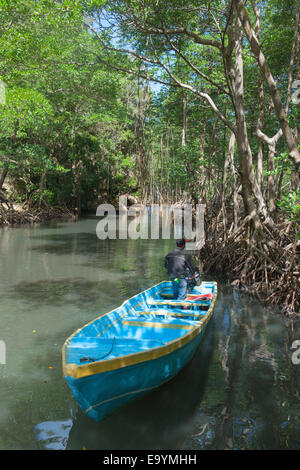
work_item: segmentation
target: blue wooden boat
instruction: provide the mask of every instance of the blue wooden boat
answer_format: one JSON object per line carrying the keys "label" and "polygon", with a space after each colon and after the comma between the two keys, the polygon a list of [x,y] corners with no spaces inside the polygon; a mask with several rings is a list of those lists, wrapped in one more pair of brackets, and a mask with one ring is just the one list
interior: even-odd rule
{"label": "blue wooden boat", "polygon": [[213,282],[203,282],[191,290],[183,301],[174,300],[170,281],[164,281],[127,300],[119,307],[101,316],[74,332],[64,343],[62,354],[64,376],[74,396],[84,413],[98,422],[128,402],[141,396],[166,382],[176,375],[193,356],[203,336],[206,326],[212,315],[217,293],[217,284]]}

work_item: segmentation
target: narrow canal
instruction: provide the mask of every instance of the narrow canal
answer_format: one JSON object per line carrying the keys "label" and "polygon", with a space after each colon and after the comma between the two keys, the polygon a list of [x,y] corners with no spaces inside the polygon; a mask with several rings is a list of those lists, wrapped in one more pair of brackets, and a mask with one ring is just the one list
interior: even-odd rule
{"label": "narrow canal", "polygon": [[257,300],[234,291],[224,282],[218,281],[218,297],[214,314],[199,349],[191,362],[175,379],[149,395],[130,404],[99,423],[95,423],[81,413],[63,378],[61,366],[61,349],[66,338],[75,330],[96,317],[118,306],[127,298],[165,279],[164,256],[175,245],[173,240],[99,240],[96,236],[97,218],[89,217],[76,222],[52,224],[47,226],[8,228],[0,228],[0,333],[1,348],[0,367],[0,449],[175,449],[300,449],[300,365],[293,358],[293,344],[300,339],[300,321],[283,318],[274,310],[262,306]]}

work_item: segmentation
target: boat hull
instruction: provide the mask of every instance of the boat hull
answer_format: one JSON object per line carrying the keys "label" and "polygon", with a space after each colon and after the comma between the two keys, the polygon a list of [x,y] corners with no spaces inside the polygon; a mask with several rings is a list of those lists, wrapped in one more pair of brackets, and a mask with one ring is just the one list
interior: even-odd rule
{"label": "boat hull", "polygon": [[[67,377],[67,382],[83,412],[95,421],[99,421],[111,414],[131,401],[148,393],[171,379],[190,361],[198,347],[204,333],[205,328],[190,342],[178,350],[161,357],[133,365],[114,370],[78,379]],[[114,390],[116,395],[112,396],[112,390]]]}
{"label": "boat hull", "polygon": [[[143,328],[144,339],[135,337],[127,339],[143,343],[148,341],[152,344],[142,351],[135,351],[131,354],[127,354],[106,360],[97,361],[84,365],[68,363],[68,348],[74,343],[83,341],[85,331],[94,327],[93,322],[74,333],[66,342],[63,349],[63,366],[65,378],[82,411],[95,421],[99,421],[111,414],[129,402],[148,393],[173,378],[191,359],[199,346],[207,325],[212,315],[217,292],[216,283],[211,283],[214,295],[209,307],[200,320],[194,321],[189,321],[185,319],[175,319],[175,315],[187,315],[192,310],[182,310],[183,313],[176,314],[176,306],[167,305],[172,310],[167,320],[161,320],[159,324],[156,319],[160,315],[161,301],[155,301],[152,305],[149,299],[163,288],[171,284],[165,282],[123,303],[119,310],[119,315],[114,315],[118,310],[108,313],[108,320],[102,322],[107,326],[96,337],[103,336],[102,342],[111,341],[113,350],[114,339],[109,338],[108,332],[113,328],[122,323],[127,335],[131,334],[132,324],[137,323],[136,336]],[[147,335],[152,335],[148,331],[154,331],[149,326],[157,329],[157,325],[171,330],[165,330],[164,335],[172,335],[161,345],[154,347]],[[141,304],[140,299],[147,303],[148,311],[136,311],[137,307]],[[147,321],[132,321],[132,310],[138,320],[147,318]],[[148,321],[148,317],[152,319],[152,323]],[[181,332],[180,328],[185,328]]]}

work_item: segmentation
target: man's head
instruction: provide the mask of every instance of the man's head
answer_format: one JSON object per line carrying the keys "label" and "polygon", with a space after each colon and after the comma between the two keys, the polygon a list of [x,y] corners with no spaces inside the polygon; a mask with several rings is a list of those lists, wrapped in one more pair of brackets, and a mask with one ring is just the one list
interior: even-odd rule
{"label": "man's head", "polygon": [[179,240],[177,240],[176,244],[178,248],[184,249],[185,247],[186,242],[184,238],[183,238]]}

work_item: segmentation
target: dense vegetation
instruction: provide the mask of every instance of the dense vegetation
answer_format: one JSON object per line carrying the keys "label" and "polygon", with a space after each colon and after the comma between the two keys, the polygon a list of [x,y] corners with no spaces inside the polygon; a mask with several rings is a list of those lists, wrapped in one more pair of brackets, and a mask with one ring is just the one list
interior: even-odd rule
{"label": "dense vegetation", "polygon": [[300,210],[298,128],[299,104],[296,80],[300,78],[299,4],[297,0],[248,1],[246,7],[241,0],[162,0],[112,0],[66,1],[0,0],[0,78],[5,86],[5,96],[0,105],[0,179],[1,221],[9,223],[17,206],[30,211],[48,211],[54,207],[78,213],[95,209],[101,201],[115,202],[120,194],[129,193],[143,201],[206,203],[207,242],[201,253],[205,269],[230,273],[235,282],[283,306],[286,312],[300,312],[299,268]]}

